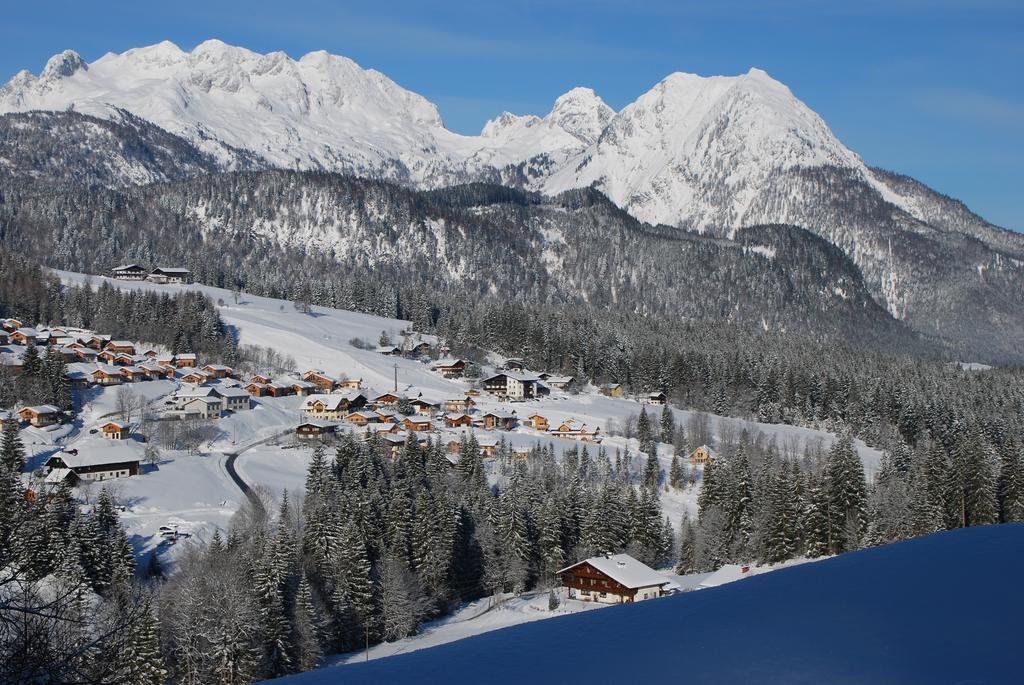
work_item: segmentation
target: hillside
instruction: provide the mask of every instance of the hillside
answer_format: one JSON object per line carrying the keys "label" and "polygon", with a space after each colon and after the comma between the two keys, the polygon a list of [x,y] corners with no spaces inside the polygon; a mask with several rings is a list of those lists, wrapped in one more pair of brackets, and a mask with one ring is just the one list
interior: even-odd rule
{"label": "hillside", "polygon": [[809,231],[789,226],[744,228],[732,241],[640,223],[595,191],[574,191],[552,198],[482,184],[422,193],[386,183],[327,174],[271,171],[225,174],[139,188],[13,196],[0,209],[5,243],[56,268],[99,273],[122,261],[186,264],[197,279],[210,284],[237,284],[251,292],[272,295],[293,293],[302,286],[329,293],[332,280],[349,280],[339,291],[398,284],[435,299],[450,292],[462,308],[487,295],[503,301],[589,307],[696,321],[714,320],[794,332],[815,338],[856,339],[887,346],[924,347],[914,334],[875,303],[857,267],[839,250]]}
{"label": "hillside", "polygon": [[1024,561],[1024,524],[963,529],[849,554],[756,577],[714,589],[517,626],[422,651],[289,677],[277,682],[297,684],[415,682],[434,683],[471,682],[482,677],[491,683],[658,682],[677,680],[696,683],[838,683],[896,682],[907,684],[970,682],[993,684],[1016,682],[1019,672],[1016,624],[1024,608],[1017,570]]}

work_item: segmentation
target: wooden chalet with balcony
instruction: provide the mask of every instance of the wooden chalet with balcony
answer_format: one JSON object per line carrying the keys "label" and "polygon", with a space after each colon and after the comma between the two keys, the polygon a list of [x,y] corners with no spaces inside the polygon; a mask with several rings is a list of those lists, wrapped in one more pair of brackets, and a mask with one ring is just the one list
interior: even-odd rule
{"label": "wooden chalet with balcony", "polygon": [[42,427],[54,425],[60,422],[61,416],[61,411],[58,407],[51,405],[39,405],[21,408],[18,412],[20,419],[27,422],[34,427]]}
{"label": "wooden chalet with balcony", "polygon": [[714,451],[706,445],[703,445],[693,450],[688,456],[689,463],[694,466],[702,466],[714,461],[717,457]]}
{"label": "wooden chalet with balcony", "polygon": [[304,372],[302,376],[303,380],[314,384],[321,392],[329,392],[335,388],[337,384],[337,380],[331,376],[320,370],[316,369],[311,369]]}
{"label": "wooden chalet with balcony", "polygon": [[303,441],[325,441],[334,436],[337,432],[338,424],[333,422],[311,419],[299,424],[296,429],[296,439]]}
{"label": "wooden chalet with balcony", "polygon": [[610,604],[629,603],[668,595],[669,579],[627,554],[616,554],[592,557],[562,569],[557,572],[572,599]]}

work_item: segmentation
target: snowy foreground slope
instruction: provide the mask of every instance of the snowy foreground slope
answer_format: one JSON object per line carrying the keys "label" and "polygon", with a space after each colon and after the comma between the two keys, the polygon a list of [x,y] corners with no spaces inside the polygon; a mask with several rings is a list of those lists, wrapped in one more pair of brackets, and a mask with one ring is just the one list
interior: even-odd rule
{"label": "snowy foreground slope", "polygon": [[782,570],[718,588],[513,627],[415,653],[306,673],[274,681],[298,685],[419,682],[424,683],[636,683],[640,682],[833,684],[862,683],[1020,683],[1019,620],[1024,611],[1024,595],[1019,588],[1019,570],[1024,562],[1024,525],[1001,525],[953,531]]}

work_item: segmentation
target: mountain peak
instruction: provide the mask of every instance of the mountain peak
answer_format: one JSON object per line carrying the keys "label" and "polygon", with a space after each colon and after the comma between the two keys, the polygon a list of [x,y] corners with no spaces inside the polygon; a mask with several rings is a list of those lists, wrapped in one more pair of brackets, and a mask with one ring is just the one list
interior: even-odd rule
{"label": "mountain peak", "polygon": [[557,98],[550,113],[546,118],[553,124],[561,128],[588,145],[594,142],[611,120],[615,113],[590,87],[575,87]]}
{"label": "mountain peak", "polygon": [[78,53],[69,49],[62,52],[50,58],[40,75],[40,80],[54,80],[69,77],[79,70],[88,70],[88,66]]}

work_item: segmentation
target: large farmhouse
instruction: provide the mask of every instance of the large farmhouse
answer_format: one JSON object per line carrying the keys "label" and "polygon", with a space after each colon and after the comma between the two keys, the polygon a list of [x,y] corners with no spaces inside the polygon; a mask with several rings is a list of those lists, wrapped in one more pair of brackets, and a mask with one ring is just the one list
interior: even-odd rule
{"label": "large farmhouse", "polygon": [[140,471],[140,461],[137,455],[129,449],[117,450],[110,448],[85,451],[80,449],[80,454],[71,454],[63,452],[58,453],[49,458],[46,464],[51,470],[66,469],[73,473],[78,479],[86,481],[100,481],[137,475]]}
{"label": "large farmhouse", "polygon": [[506,371],[494,375],[484,379],[483,384],[485,391],[498,397],[513,400],[529,399],[535,397],[537,393],[538,378],[530,374]]}
{"label": "large farmhouse", "polygon": [[670,583],[669,579],[627,554],[617,554],[592,557],[558,571],[563,585],[568,588],[570,598],[610,604],[634,602],[663,596],[667,594],[666,586]]}

